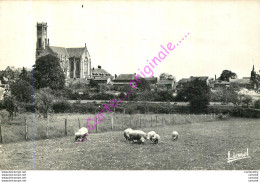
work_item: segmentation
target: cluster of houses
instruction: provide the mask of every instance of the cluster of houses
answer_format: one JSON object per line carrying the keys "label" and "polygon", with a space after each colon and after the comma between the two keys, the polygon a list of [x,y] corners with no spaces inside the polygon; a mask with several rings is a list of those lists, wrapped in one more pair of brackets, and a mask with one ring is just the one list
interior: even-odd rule
{"label": "cluster of houses", "polygon": [[[245,77],[238,79],[231,79],[228,81],[221,81],[215,78],[210,78],[207,76],[190,76],[190,78],[183,78],[177,81],[172,77],[165,79],[161,79],[157,77],[149,77],[143,78],[151,84],[151,88],[160,88],[170,90],[173,92],[177,93],[178,91],[187,87],[192,80],[198,79],[205,82],[213,90],[220,90],[227,89],[232,86],[235,86],[240,88],[253,89],[253,87],[249,77]],[[95,84],[100,85],[107,86],[112,85],[120,89],[121,88],[129,85],[130,81],[135,79],[136,75],[135,73],[131,74],[122,74],[113,76],[108,72],[100,66],[96,68],[92,67],[91,71],[91,75],[87,78],[67,78],[66,83],[67,85],[71,84],[75,84],[79,82],[83,84],[89,84],[91,79]],[[5,83],[0,82],[0,99],[2,100],[5,92],[8,92],[9,88],[9,84],[7,83],[13,82],[18,78],[23,68],[17,68],[8,66],[5,70],[1,71],[2,79]],[[26,68],[27,71],[30,71],[30,69]]]}

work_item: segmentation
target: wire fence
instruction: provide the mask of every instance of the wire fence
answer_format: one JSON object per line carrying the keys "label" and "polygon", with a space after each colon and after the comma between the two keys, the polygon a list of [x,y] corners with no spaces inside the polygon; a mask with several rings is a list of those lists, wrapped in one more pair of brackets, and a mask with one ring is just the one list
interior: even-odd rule
{"label": "wire fence", "polygon": [[91,114],[91,115],[76,114],[70,115],[55,114],[49,115],[47,119],[35,117],[34,119],[31,115],[22,115],[18,117],[11,121],[6,118],[1,117],[0,126],[0,143],[6,143],[24,140],[41,139],[62,137],[65,136],[72,136],[79,128],[83,127],[87,127],[86,124],[87,119],[90,118],[89,126],[94,129],[91,133],[100,133],[110,131],[118,131],[123,130],[127,128],[138,129],[154,127],[161,127],[167,125],[185,124],[190,123],[207,122],[215,120],[219,117],[214,114],[202,114],[198,115],[192,114],[132,114],[134,115],[126,114],[104,113],[105,120],[104,118],[100,124],[96,124],[93,119],[95,115]]}

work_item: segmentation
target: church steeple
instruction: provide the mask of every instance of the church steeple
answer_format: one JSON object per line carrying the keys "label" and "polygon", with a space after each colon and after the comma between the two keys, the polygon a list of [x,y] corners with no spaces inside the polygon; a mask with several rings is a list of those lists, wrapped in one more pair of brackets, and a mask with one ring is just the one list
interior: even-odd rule
{"label": "church steeple", "polygon": [[40,53],[44,51],[46,46],[48,45],[47,32],[47,23],[43,23],[45,22],[41,23],[37,23],[37,34],[36,49],[36,59],[40,54]]}
{"label": "church steeple", "polygon": [[251,80],[255,80],[256,74],[255,69],[254,71],[254,66],[253,64],[253,68],[251,72]]}

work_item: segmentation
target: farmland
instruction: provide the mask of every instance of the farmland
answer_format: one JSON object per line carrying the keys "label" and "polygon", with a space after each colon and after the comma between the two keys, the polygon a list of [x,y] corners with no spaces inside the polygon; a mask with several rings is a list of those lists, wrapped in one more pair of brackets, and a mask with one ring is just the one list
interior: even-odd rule
{"label": "farmland", "polygon": [[[161,140],[158,145],[152,144],[148,141],[143,145],[130,143],[126,142],[123,136],[121,128],[117,128],[116,131],[105,131],[91,134],[86,142],[80,144],[74,143],[74,136],[68,136],[35,141],[35,169],[42,170],[87,170],[91,169],[96,170],[155,170],[159,169],[168,170],[241,170],[260,169],[260,123],[259,119],[231,118],[225,120],[210,120],[207,122],[190,122],[159,125],[151,125],[141,126],[145,132],[154,130],[161,136]],[[21,169],[34,169],[34,154],[33,141],[29,140],[2,144],[0,150],[1,157],[0,162],[0,169],[12,169],[16,170]],[[245,152],[248,147],[250,158],[236,161],[231,163],[227,163],[227,157],[228,151],[238,153]],[[171,133],[174,129],[179,132],[179,138],[176,142],[171,141]]]}

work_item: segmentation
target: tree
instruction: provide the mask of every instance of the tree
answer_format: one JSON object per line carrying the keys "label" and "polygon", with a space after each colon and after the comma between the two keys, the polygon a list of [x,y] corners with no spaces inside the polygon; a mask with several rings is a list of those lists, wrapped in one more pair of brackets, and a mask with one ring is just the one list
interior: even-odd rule
{"label": "tree", "polygon": [[160,80],[174,80],[175,81],[176,80],[174,76],[168,73],[161,73],[159,77],[160,77]]}
{"label": "tree", "polygon": [[150,83],[145,79],[141,77],[139,77],[138,80],[140,80],[141,83],[137,83],[137,89],[138,87],[140,91],[143,91],[148,90],[149,92],[150,88]]}
{"label": "tree", "polygon": [[8,95],[7,94],[4,98],[4,105],[6,109],[9,114],[9,116],[12,120],[13,118],[14,113],[17,109],[17,108],[14,96]]}
{"label": "tree", "polygon": [[10,85],[11,94],[14,96],[15,96],[16,100],[20,102],[27,102],[31,101],[32,90],[32,86],[27,82],[21,79],[18,80]]}
{"label": "tree", "polygon": [[52,92],[50,88],[42,88],[42,89],[37,91],[35,95],[35,101],[36,109],[39,110],[40,113],[42,113],[44,118],[47,118],[48,113],[52,111],[53,107],[52,109],[53,105],[54,97],[51,93]]}
{"label": "tree", "polygon": [[254,106],[255,108],[256,109],[260,109],[260,99],[256,101],[255,102]]}
{"label": "tree", "polygon": [[237,78],[237,74],[233,72],[232,72],[229,70],[224,70],[221,74],[221,75],[218,79],[222,81],[229,81],[230,78],[234,79]]}
{"label": "tree", "polygon": [[53,55],[49,54],[50,55],[43,56],[36,60],[36,64],[32,67],[34,67],[33,72],[34,85],[37,89],[42,88],[49,87],[54,90],[63,89],[63,88],[65,84],[65,76],[60,66],[59,59],[59,58]]}
{"label": "tree", "polygon": [[249,107],[249,104],[252,103],[252,97],[248,95],[243,95],[242,102],[246,107]]}
{"label": "tree", "polygon": [[92,88],[96,88],[97,89],[98,88],[98,84],[99,83],[95,82],[92,78],[89,83],[89,86]]}
{"label": "tree", "polygon": [[210,89],[208,85],[203,81],[198,79],[194,79],[196,80],[191,81],[186,91],[188,94],[188,100],[190,104],[191,108],[191,111],[197,113],[201,112],[205,112],[209,103],[210,93]]}

